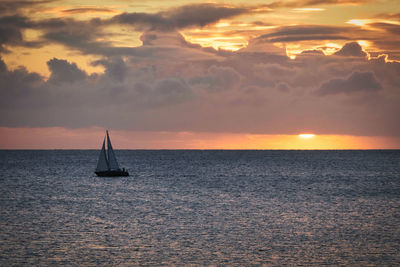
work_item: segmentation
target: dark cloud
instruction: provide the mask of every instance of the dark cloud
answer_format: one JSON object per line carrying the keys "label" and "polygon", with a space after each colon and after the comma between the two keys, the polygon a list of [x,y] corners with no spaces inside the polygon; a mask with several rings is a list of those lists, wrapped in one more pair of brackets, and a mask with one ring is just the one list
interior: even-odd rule
{"label": "dark cloud", "polygon": [[22,31],[23,29],[32,27],[32,25],[28,19],[24,17],[17,15],[9,16],[0,17],[0,53],[8,52],[5,46],[12,46],[35,47],[39,47],[43,42],[39,42],[25,41],[23,38]]}
{"label": "dark cloud", "polygon": [[[18,15],[0,17],[0,52],[7,52],[5,45],[21,46],[28,47],[39,47],[51,43],[58,43],[66,46],[71,49],[77,50],[84,54],[95,54],[111,56],[124,54],[137,55],[148,54],[146,50],[132,47],[115,47],[108,41],[98,41],[98,39],[105,39],[113,34],[104,33],[102,27],[105,23],[98,19],[94,19],[86,21],[82,21],[69,18],[55,18],[36,21],[33,21],[26,17]],[[26,29],[32,29],[41,31],[41,40],[33,42],[24,40],[21,32]]]}
{"label": "dark cloud", "polygon": [[[32,21],[25,17],[17,16],[2,17],[0,20],[0,47],[1,51],[6,52],[4,45],[16,45],[28,47],[39,47],[46,44],[53,43],[61,44],[71,49],[76,50],[84,54],[104,55],[109,57],[125,55],[141,57],[149,57],[153,55],[155,51],[160,49],[151,48],[151,38],[157,35],[153,34],[148,35],[146,32],[141,36],[145,46],[137,47],[115,47],[111,41],[102,41],[105,39],[109,39],[112,33],[107,33],[103,31],[103,26],[108,25],[109,22],[98,19],[93,19],[86,21],[82,21],[69,18],[56,18],[37,21]],[[22,31],[25,29],[33,29],[41,31],[41,40],[34,42],[28,42],[23,39]],[[203,49],[198,45],[191,44],[185,41],[181,34],[176,34],[180,38],[179,42],[187,47],[201,49]],[[98,39],[104,39],[101,41]]]}
{"label": "dark cloud", "polygon": [[399,86],[400,64],[395,62],[386,62],[383,57],[372,59],[365,57],[343,56],[326,56],[311,53],[302,55],[293,60],[285,56],[263,51],[244,50],[222,54],[207,52],[182,40],[177,33],[147,32],[144,38],[148,43],[144,46],[155,48],[156,56],[141,59],[135,56],[106,56],[92,64],[104,66],[104,73],[88,75],[72,62],[61,59],[53,59],[47,63],[51,74],[48,80],[24,69],[8,70],[4,62],[0,61],[0,125],[9,127],[30,126],[34,127],[47,126],[79,127],[102,126],[118,129],[157,131],[188,131],[239,132],[273,134],[295,134],[305,128],[320,134],[391,135],[400,135],[397,115],[400,111],[398,90]]}
{"label": "dark cloud", "polygon": [[303,55],[324,55],[324,53],[320,50],[305,50],[300,53]]}
{"label": "dark cloud", "polygon": [[127,66],[124,60],[120,57],[112,57],[108,59],[106,59],[98,60],[92,63],[95,66],[101,65],[105,67],[105,72],[107,76],[114,80],[119,81],[123,81],[128,73]]}
{"label": "dark cloud", "polygon": [[392,19],[400,21],[400,13],[381,13],[375,16],[377,18],[381,18],[390,20]]}
{"label": "dark cloud", "polygon": [[149,54],[148,50],[144,48],[130,47],[116,47],[109,41],[100,41],[97,39],[106,39],[113,35],[111,34],[103,32],[102,27],[105,23],[98,19],[94,19],[87,21],[80,21],[69,18],[58,18],[56,19],[52,19],[36,22],[32,24],[32,28],[38,29],[43,32],[42,37],[46,42],[58,43],[70,48],[78,51],[84,54],[93,54],[109,56],[120,55],[133,55],[140,56]]}
{"label": "dark cloud", "polygon": [[396,35],[400,35],[400,25],[396,24],[389,23],[377,22],[378,23],[373,23],[367,24],[370,26],[387,31],[389,33]]}
{"label": "dark cloud", "polygon": [[358,5],[366,3],[370,1],[371,0],[308,0],[288,1],[284,1],[280,0],[282,1],[276,1],[269,4],[267,6],[271,8],[296,8],[312,6],[323,5],[347,5],[351,4],[354,5]]}
{"label": "dark cloud", "polygon": [[[290,26],[282,27],[272,30],[270,33],[262,35],[256,38],[259,40],[271,42],[295,42],[299,41],[320,40],[346,40],[359,39],[358,37],[365,34],[365,31],[357,27],[349,26],[333,26],[311,25],[297,25],[295,26]],[[360,39],[366,39],[365,37]]]}
{"label": "dark cloud", "polygon": [[321,85],[321,86],[317,91],[317,95],[323,96],[342,93],[349,94],[360,92],[374,92],[382,89],[382,87],[375,77],[372,72],[355,72],[346,79],[333,79]]}
{"label": "dark cloud", "polygon": [[364,4],[371,1],[372,0],[307,0],[303,1],[295,1],[298,2],[303,2],[304,5],[350,5],[348,4],[355,5],[359,5]]}
{"label": "dark cloud", "polygon": [[208,73],[212,79],[212,83],[209,89],[214,90],[229,90],[233,89],[239,85],[240,78],[240,74],[234,69],[230,67],[218,66],[213,65],[208,69]]}
{"label": "dark cloud", "polygon": [[85,79],[87,75],[83,70],[79,69],[75,63],[69,63],[68,61],[55,58],[54,58],[47,62],[47,64],[51,73],[49,80],[50,83],[60,83],[67,82],[71,83],[72,82],[78,82]]}
{"label": "dark cloud", "polygon": [[199,86],[204,89],[210,92],[214,92],[230,90],[237,88],[240,84],[240,79],[241,79],[240,75],[236,70],[231,67],[211,65],[206,71],[206,75],[202,76],[195,76],[190,79],[190,84]]}
{"label": "dark cloud", "polygon": [[85,7],[81,7],[83,8],[78,8],[68,9],[62,10],[63,13],[68,14],[72,14],[97,13],[116,13],[117,11],[112,9],[106,8],[101,8]]}
{"label": "dark cloud", "polygon": [[311,35],[307,36],[289,36],[273,38],[269,39],[270,42],[296,42],[301,41],[320,40],[349,40],[349,38],[344,36],[336,35]]}
{"label": "dark cloud", "polygon": [[28,87],[40,85],[42,81],[42,77],[36,73],[31,73],[27,71],[24,67],[20,67],[14,70],[9,70],[4,62],[0,56],[0,76],[2,81],[1,84],[1,90],[9,90],[10,92],[15,91],[20,91],[24,89],[25,85],[29,85]]}
{"label": "dark cloud", "polygon": [[139,30],[172,30],[181,29],[189,27],[202,27],[217,22],[222,19],[236,16],[250,12],[250,9],[246,8],[226,6],[208,3],[202,4],[194,4],[182,6],[165,11],[153,14],[145,13],[125,13],[114,16],[110,21],[114,23],[131,25],[135,27]]}
{"label": "dark cloud", "polygon": [[6,45],[14,45],[19,44],[23,42],[21,32],[17,29],[9,28],[5,28],[0,26],[0,52],[10,52],[3,46]]}
{"label": "dark cloud", "polygon": [[[21,67],[10,71],[0,59],[0,126],[60,126],[71,127],[110,126],[121,129],[147,130],[243,132],[289,134],[307,128],[318,133],[400,135],[397,115],[399,114],[400,63],[385,61],[384,57],[369,59],[358,43],[348,43],[333,56],[324,56],[321,51],[306,51],[293,60],[287,58],[285,49],[275,47],[271,42],[286,42],[316,40],[368,40],[386,51],[397,51],[399,42],[398,25],[386,23],[374,23],[365,28],[350,26],[301,25],[275,28],[258,38],[251,39],[247,47],[237,51],[218,51],[212,48],[203,48],[186,40],[177,30],[210,25],[224,19],[257,12],[255,7],[210,4],[187,5],[155,13],[125,13],[106,19],[77,20],[70,18],[43,19],[34,21],[19,15],[0,16],[0,52],[6,52],[7,46],[39,46],[45,43],[57,43],[84,54],[100,55],[101,59],[92,64],[104,66],[104,73],[89,75],[73,62],[55,58],[47,62],[50,72],[48,80]],[[136,47],[114,47],[112,33],[103,30],[111,25],[130,25],[143,32],[141,38],[143,45]],[[276,7],[299,7],[316,5],[356,3],[360,1],[309,1],[275,2]],[[25,29],[34,29],[41,33],[42,42],[26,42],[22,34]],[[109,12],[103,9],[82,8],[67,10],[63,13]],[[30,6],[31,1],[12,1],[22,8]],[[253,25],[270,25],[263,22],[254,22]]]}
{"label": "dark cloud", "polygon": [[377,56],[380,54],[387,54],[389,57],[389,59],[400,60],[400,50],[398,49],[400,46],[400,26],[396,24],[392,23],[381,22],[369,23],[368,26],[371,30],[367,33],[360,35],[359,36],[358,40],[368,40],[374,44],[372,46],[380,53],[375,53],[371,50],[371,55]]}
{"label": "dark cloud", "polygon": [[189,99],[192,97],[192,92],[190,88],[186,82],[182,79],[176,78],[169,78],[167,79],[163,79],[159,81],[154,85],[152,94],[150,100],[152,105],[158,106],[167,104],[168,105],[172,105],[180,103]]}
{"label": "dark cloud", "polygon": [[276,85],[276,89],[277,89],[283,92],[288,92],[290,91],[290,87],[285,83],[283,83],[285,82],[279,83]]}
{"label": "dark cloud", "polygon": [[24,108],[24,104],[30,107],[34,107],[39,108],[39,106],[35,100],[36,98],[36,88],[40,88],[44,83],[43,78],[36,73],[31,73],[27,71],[24,67],[20,67],[14,70],[9,70],[4,62],[0,56],[0,107],[5,113],[2,117],[3,121],[7,119],[5,114],[14,111],[19,108]]}
{"label": "dark cloud", "polygon": [[[214,23],[221,19],[228,18],[244,14],[257,12],[257,7],[237,7],[214,4],[191,4],[156,13],[125,13],[103,20],[98,18],[85,21],[68,18],[56,18],[37,21],[32,21],[22,16],[11,16],[0,19],[0,48],[3,52],[7,52],[6,45],[16,45],[30,47],[39,47],[47,43],[57,43],[85,54],[93,54],[107,56],[114,56],[129,55],[141,57],[154,57],[158,50],[151,46],[157,43],[160,50],[160,42],[154,32],[163,32],[167,31],[174,32],[179,29],[190,27],[199,27]],[[260,48],[263,42],[291,42],[321,40],[369,40],[378,44],[382,38],[374,32],[352,26],[345,26],[339,27],[320,25],[296,25],[298,26],[280,27],[249,41],[249,47],[257,43]],[[103,31],[106,26],[112,24],[125,24],[134,26],[137,30],[145,30],[141,37],[143,47],[115,47],[110,38],[111,33]],[[22,33],[23,29],[35,29],[42,32],[41,41],[27,42],[23,39]],[[202,48],[198,45],[190,44],[182,36],[180,42],[189,48],[193,48],[209,53],[217,53],[211,48]],[[394,34],[397,30],[394,26],[374,25],[382,28]],[[382,45],[390,43],[384,41]],[[393,51],[397,50],[392,47]]]}
{"label": "dark cloud", "polygon": [[12,15],[10,16],[6,16],[0,17],[0,25],[4,27],[27,28],[31,28],[33,25],[33,23],[26,17],[18,15]]}
{"label": "dark cloud", "polygon": [[30,73],[22,68],[12,71],[8,70],[4,62],[0,59],[0,115],[0,124],[13,126],[49,126],[85,127],[89,125],[98,125],[104,123],[118,127],[125,118],[128,125],[134,117],[131,112],[140,114],[150,109],[168,108],[190,100],[193,94],[190,87],[185,80],[173,77],[159,78],[154,79],[152,75],[147,75],[145,71],[130,72],[130,76],[126,77],[126,81],[116,80],[112,71],[113,64],[118,64],[120,69],[126,68],[125,73],[129,69],[117,59],[101,62],[108,68],[104,74],[88,76],[76,64],[60,59],[54,58],[47,62],[51,73],[50,78],[46,81],[36,73]]}
{"label": "dark cloud", "polygon": [[205,26],[212,23],[218,22],[219,20],[229,18],[250,12],[249,8],[240,7],[224,6],[213,4],[193,4],[179,7],[160,13],[171,21],[172,26],[178,28],[182,28],[194,26]]}
{"label": "dark cloud", "polygon": [[268,34],[262,35],[258,38],[265,38],[281,36],[302,35],[320,35],[339,34],[345,31],[347,31],[347,28],[341,27],[328,26],[310,25],[297,25],[299,26],[295,26],[281,27],[277,30],[273,32]]}
{"label": "dark cloud", "polygon": [[43,1],[37,0],[1,0],[0,3],[0,15],[7,14],[7,15],[11,14],[15,14],[19,12],[21,8],[22,9],[26,8],[30,8],[51,2],[54,0],[41,0]]}
{"label": "dark cloud", "polygon": [[356,42],[352,42],[350,43],[346,43],[340,50],[335,53],[334,54],[334,55],[343,56],[365,57],[368,55],[363,51],[361,46]]}

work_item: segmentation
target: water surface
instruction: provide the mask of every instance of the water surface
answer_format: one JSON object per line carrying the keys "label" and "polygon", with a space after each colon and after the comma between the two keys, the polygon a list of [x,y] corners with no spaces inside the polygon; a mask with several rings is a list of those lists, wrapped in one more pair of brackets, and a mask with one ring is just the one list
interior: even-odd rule
{"label": "water surface", "polygon": [[131,172],[131,177],[111,178],[99,178],[93,174],[99,151],[82,150],[64,151],[0,151],[0,266],[61,265],[107,266],[114,265],[238,265],[330,265],[387,266],[400,265],[400,151],[165,151],[115,151],[120,164]]}

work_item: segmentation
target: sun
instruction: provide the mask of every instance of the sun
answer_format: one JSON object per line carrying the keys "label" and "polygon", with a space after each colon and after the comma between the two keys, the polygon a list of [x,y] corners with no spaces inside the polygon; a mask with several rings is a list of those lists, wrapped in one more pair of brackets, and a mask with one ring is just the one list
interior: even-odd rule
{"label": "sun", "polygon": [[315,137],[315,134],[299,134],[298,136],[301,138],[308,139]]}

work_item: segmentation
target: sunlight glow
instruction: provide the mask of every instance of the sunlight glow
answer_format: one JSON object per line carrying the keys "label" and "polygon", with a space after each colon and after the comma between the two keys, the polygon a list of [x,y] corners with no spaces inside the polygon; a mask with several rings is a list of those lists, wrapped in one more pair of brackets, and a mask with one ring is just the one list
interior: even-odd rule
{"label": "sunlight glow", "polygon": [[357,43],[364,48],[365,47],[370,47],[372,43],[368,41],[364,40],[358,40]]}
{"label": "sunlight glow", "polygon": [[292,9],[292,12],[302,13],[311,12],[317,12],[326,10],[323,8],[294,8],[296,9]]}
{"label": "sunlight glow", "polygon": [[341,49],[342,45],[335,43],[326,43],[324,47],[321,47],[321,48],[323,51],[325,55],[331,55],[335,53],[336,52]]}
{"label": "sunlight glow", "polygon": [[299,137],[302,138],[309,139],[314,137],[316,135],[314,134],[299,134]]}
{"label": "sunlight glow", "polygon": [[363,26],[372,22],[371,20],[367,19],[353,19],[346,22],[347,23],[356,25],[360,26]]}
{"label": "sunlight glow", "polygon": [[236,36],[230,37],[220,36],[200,37],[194,38],[186,36],[184,37],[189,41],[193,43],[199,44],[203,47],[212,47],[215,49],[221,49],[235,51],[240,49],[248,45],[246,38],[243,36]]}
{"label": "sunlight glow", "polygon": [[221,27],[229,27],[230,25],[230,23],[228,22],[220,22],[215,25],[215,26],[220,28]]}

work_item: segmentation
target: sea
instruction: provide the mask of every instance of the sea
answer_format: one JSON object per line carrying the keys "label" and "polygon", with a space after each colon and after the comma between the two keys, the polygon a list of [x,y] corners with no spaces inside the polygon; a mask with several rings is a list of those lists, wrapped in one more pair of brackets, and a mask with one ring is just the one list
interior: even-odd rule
{"label": "sea", "polygon": [[325,151],[295,150],[115,150],[119,164],[130,172],[130,177],[97,177],[94,173],[99,151],[93,150],[1,150],[0,155],[0,266],[262,266],[400,266],[400,150]]}

